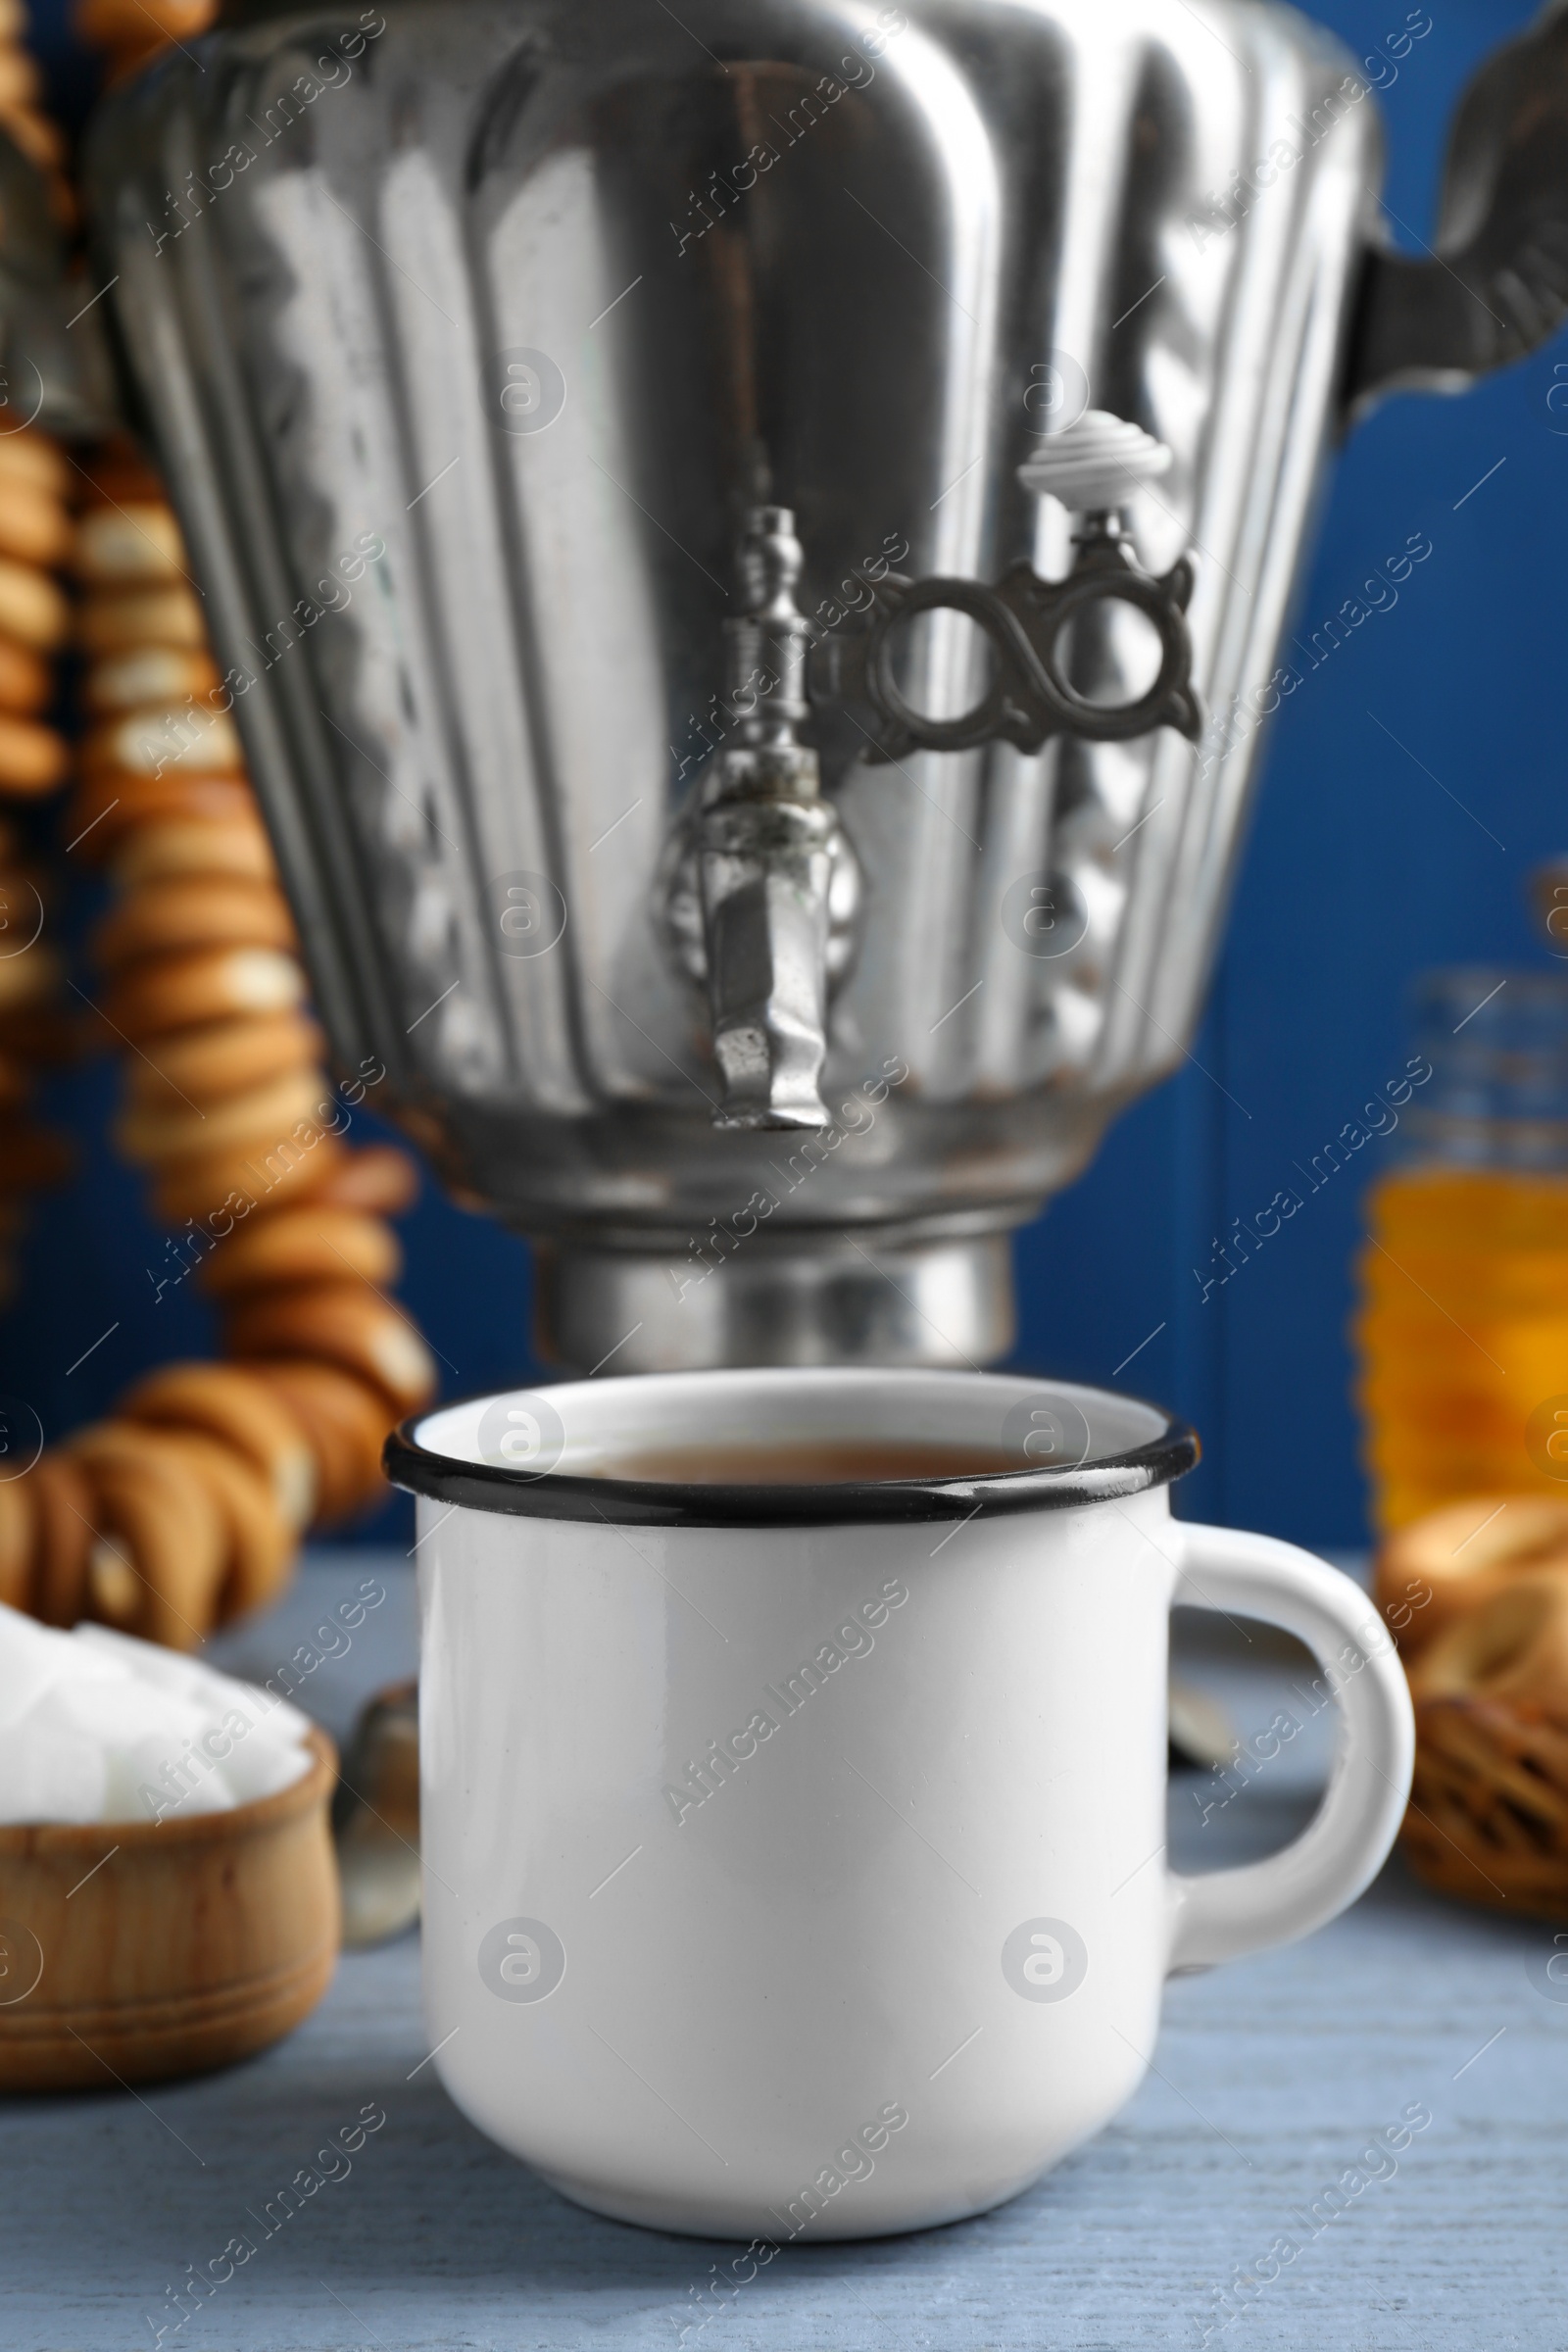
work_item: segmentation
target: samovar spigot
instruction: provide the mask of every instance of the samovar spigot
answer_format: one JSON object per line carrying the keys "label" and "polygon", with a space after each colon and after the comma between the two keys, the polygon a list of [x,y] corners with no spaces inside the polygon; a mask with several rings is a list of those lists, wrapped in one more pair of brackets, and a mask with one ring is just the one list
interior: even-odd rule
{"label": "samovar spigot", "polygon": [[709,991],[712,1051],[725,1090],[713,1124],[727,1128],[824,1129],[831,1121],[820,1095],[829,992],[853,959],[860,893],[859,869],[833,804],[821,792],[817,753],[798,740],[798,727],[810,716],[806,665],[813,632],[794,597],[804,559],[790,509],[760,506],[746,513],[738,553],[738,574],[746,610],[725,623],[727,707],[737,719],[736,738],[706,780],[694,838],[674,878],[667,916],[684,963]]}

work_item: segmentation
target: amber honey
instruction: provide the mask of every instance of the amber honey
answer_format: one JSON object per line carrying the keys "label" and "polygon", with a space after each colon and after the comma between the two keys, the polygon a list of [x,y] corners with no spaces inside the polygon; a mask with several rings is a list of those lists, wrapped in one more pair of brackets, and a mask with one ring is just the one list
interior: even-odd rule
{"label": "amber honey", "polygon": [[1359,1259],[1358,1387],[1379,1529],[1385,1533],[1467,1494],[1568,1494],[1568,1173],[1428,1165],[1392,1174],[1375,1187],[1368,1200],[1369,1238]]}

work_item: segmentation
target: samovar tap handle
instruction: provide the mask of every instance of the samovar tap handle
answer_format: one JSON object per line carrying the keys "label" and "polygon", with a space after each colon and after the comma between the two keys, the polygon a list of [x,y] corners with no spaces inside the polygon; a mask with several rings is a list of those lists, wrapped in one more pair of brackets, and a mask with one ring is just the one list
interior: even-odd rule
{"label": "samovar tap handle", "polygon": [[728,707],[738,714],[737,737],[706,783],[693,845],[680,857],[671,893],[701,914],[700,936],[690,923],[680,944],[686,967],[708,987],[713,1055],[723,1083],[723,1100],[713,1118],[719,1128],[823,1129],[831,1122],[820,1093],[830,989],[853,957],[860,896],[858,867],[832,802],[821,793],[817,753],[798,740],[798,727],[810,716],[806,668],[813,630],[795,603],[803,557],[790,509],[762,506],[747,512],[737,566],[747,609],[725,625]]}

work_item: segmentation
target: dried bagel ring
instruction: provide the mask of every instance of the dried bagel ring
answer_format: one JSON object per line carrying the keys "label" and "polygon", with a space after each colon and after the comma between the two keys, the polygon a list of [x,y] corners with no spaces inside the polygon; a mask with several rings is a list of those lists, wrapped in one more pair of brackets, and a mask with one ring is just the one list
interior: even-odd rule
{"label": "dried bagel ring", "polygon": [[292,946],[296,934],[287,903],[275,884],[222,875],[184,874],[147,882],[128,895],[102,920],[94,939],[94,952],[100,966],[111,971],[148,956],[173,956],[221,947],[281,950]]}
{"label": "dried bagel ring", "polygon": [[229,715],[209,706],[189,705],[139,710],[102,722],[88,734],[81,748],[83,773],[128,776],[233,774],[243,771],[244,761],[237,732]]}
{"label": "dried bagel ring", "polygon": [[85,699],[90,710],[101,715],[160,706],[176,706],[212,694],[220,684],[218,668],[209,653],[159,645],[145,645],[99,659],[86,678]]}
{"label": "dried bagel ring", "polygon": [[1475,1498],[1443,1507],[1391,1535],[1378,1553],[1374,1586],[1376,1600],[1407,1657],[1424,1647],[1457,1618],[1522,1575],[1559,1560],[1568,1572],[1568,1500],[1517,1494]]}
{"label": "dried bagel ring", "polygon": [[115,596],[95,596],[81,608],[78,622],[78,639],[88,656],[101,656],[159,644],[205,652],[208,644],[200,604],[188,585],[142,588]]}
{"label": "dried bagel ring", "polygon": [[[24,716],[34,715],[52,701],[56,689],[51,667],[36,653],[6,636],[0,635],[0,709]],[[0,503],[5,497],[4,477],[0,474]]]}
{"label": "dried bagel ring", "polygon": [[188,1102],[168,1109],[134,1106],[117,1120],[112,1131],[117,1150],[130,1161],[156,1167],[170,1161],[229,1152],[266,1151],[305,1122],[324,1125],[334,1108],[319,1069],[307,1063],[207,1108]]}
{"label": "dried bagel ring", "polygon": [[31,1609],[43,1622],[66,1629],[74,1625],[86,1608],[88,1596],[88,1561],[95,1535],[92,1494],[80,1469],[68,1453],[57,1448],[42,1455],[23,1483],[31,1489],[34,1534]]}
{"label": "dried bagel ring", "polygon": [[60,589],[48,574],[37,568],[0,558],[0,630],[26,647],[42,653],[52,651],[64,642],[70,627],[70,609]]}
{"label": "dried bagel ring", "polygon": [[212,0],[81,0],[74,13],[73,30],[83,43],[114,49],[156,45],[194,38],[209,27],[215,12]]}
{"label": "dried bagel ring", "polygon": [[395,1145],[373,1144],[357,1151],[343,1160],[313,1197],[321,1204],[394,1216],[410,1208],[418,1197],[420,1183],[419,1170],[410,1155]]}
{"label": "dried bagel ring", "polygon": [[68,509],[58,497],[16,478],[0,488],[0,556],[47,567],[61,564],[71,549],[73,524]]}
{"label": "dried bagel ring", "polygon": [[235,1014],[269,1013],[298,1007],[306,997],[306,983],[296,957],[273,949],[243,947],[210,950],[148,960],[118,976],[102,1006],[108,1019],[134,1042]]}
{"label": "dried bagel ring", "polygon": [[248,1214],[314,1197],[345,1151],[340,1137],[303,1121],[305,1129],[250,1151],[211,1153],[189,1160],[167,1163],[158,1169],[151,1197],[154,1214],[166,1228],[176,1228],[190,1221],[201,1223],[215,1240],[220,1239]]}
{"label": "dried bagel ring", "polygon": [[62,983],[63,966],[54,950],[39,942],[26,952],[7,957],[0,956],[0,1016],[21,1015],[24,1011],[56,995]]}
{"label": "dried bagel ring", "polygon": [[108,1621],[168,1647],[192,1651],[212,1628],[226,1563],[223,1520],[213,1492],[173,1448],[159,1445],[158,1432],[112,1421],[87,1428],[71,1439],[71,1451],[83,1469],[94,1499],[95,1542],[89,1555],[89,1597]]}
{"label": "dried bagel ring", "polygon": [[0,30],[0,40],[7,40],[7,45],[0,49],[0,109],[37,102],[42,90],[42,80],[36,62],[26,51],[10,45],[4,30]]}
{"label": "dried bagel ring", "polygon": [[24,953],[0,957],[0,1012],[9,1012],[14,1008],[32,1004],[42,998],[54,996],[62,985],[65,968],[56,952],[41,940]]}
{"label": "dried bagel ring", "polygon": [[276,871],[270,841],[257,817],[219,820],[177,816],[143,820],[124,836],[111,861],[114,878],[122,888],[136,888],[155,880],[198,874],[216,875],[276,885]]}
{"label": "dried bagel ring", "polygon": [[172,511],[164,500],[100,505],[82,515],[78,521],[74,550],[75,570],[88,586],[117,588],[187,578],[184,544]]}
{"label": "dried bagel ring", "polygon": [[249,1369],[237,1365],[191,1362],[167,1365],[143,1378],[121,1401],[118,1410],[127,1422],[205,1433],[244,1454],[268,1480],[285,1525],[296,1532],[310,1522],[315,1500],[315,1474],[310,1450],[293,1419],[270,1389]]}
{"label": "dried bagel ring", "polygon": [[[0,434],[0,495],[8,483],[17,482],[63,500],[71,493],[74,470],[55,441],[35,430],[26,428]],[[0,38],[5,28],[0,24]]]}
{"label": "dried bagel ring", "polygon": [[226,1571],[219,1593],[218,1622],[253,1611],[276,1596],[287,1582],[296,1552],[297,1530],[286,1521],[271,1481],[251,1457],[220,1438],[195,1429],[168,1427],[160,1429],[160,1436],[210,1489],[224,1524]]}
{"label": "dried bagel ring", "polygon": [[428,1401],[437,1385],[435,1365],[422,1338],[405,1314],[364,1285],[343,1282],[310,1286],[246,1299],[232,1308],[227,1328],[230,1349],[237,1355],[314,1355],[344,1366],[384,1391],[401,1415]]}
{"label": "dried bagel ring", "polygon": [[195,778],[170,774],[162,777],[134,779],[99,777],[81,782],[70,806],[69,832],[79,855],[88,861],[110,858],[126,837],[142,826],[164,821],[256,822],[255,806],[247,786],[238,777]]}
{"label": "dried bagel ring", "polygon": [[37,1519],[34,1488],[31,1482],[38,1464],[32,1472],[0,1481],[0,1604],[24,1611],[32,1609],[35,1591],[34,1561]]}
{"label": "dried bagel ring", "polygon": [[52,791],[65,779],[70,763],[69,750],[65,739],[54,729],[0,710],[0,792],[32,796]]}
{"label": "dried bagel ring", "polygon": [[402,1250],[395,1235],[381,1219],[316,1201],[250,1221],[220,1246],[202,1267],[200,1285],[211,1297],[231,1298],[259,1289],[352,1277],[383,1287],[395,1283],[402,1269]]}
{"label": "dried bagel ring", "polygon": [[14,142],[35,167],[46,173],[58,173],[67,157],[64,139],[57,125],[33,107],[24,104],[6,109],[5,127]]}
{"label": "dried bagel ring", "polygon": [[279,1013],[232,1017],[168,1036],[158,1043],[155,1062],[137,1058],[128,1072],[126,1100],[131,1106],[163,1110],[188,1100],[208,1107],[304,1065],[318,1071],[325,1044],[318,1026],[305,1014],[292,1010]]}
{"label": "dried bagel ring", "polygon": [[0,92],[0,112],[6,115],[16,112],[43,113],[44,79],[36,63],[24,44],[27,39],[28,27],[25,16],[19,26],[10,22],[8,7],[7,21],[0,24],[0,46],[7,55],[15,60],[16,70]]}
{"label": "dried bagel ring", "polygon": [[250,1368],[272,1387],[311,1443],[320,1481],[318,1525],[334,1526],[387,1493],[380,1453],[396,1416],[382,1394],[337,1366],[307,1359],[259,1360]]}

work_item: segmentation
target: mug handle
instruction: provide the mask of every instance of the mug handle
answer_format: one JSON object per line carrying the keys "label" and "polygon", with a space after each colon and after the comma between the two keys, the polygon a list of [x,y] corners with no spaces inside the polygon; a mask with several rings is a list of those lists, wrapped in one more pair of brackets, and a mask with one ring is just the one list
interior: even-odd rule
{"label": "mug handle", "polygon": [[1407,1684],[1393,1643],[1369,1597],[1347,1576],[1292,1544],[1263,1536],[1172,1520],[1181,1547],[1173,1603],[1252,1616],[1287,1630],[1311,1649],[1339,1701],[1342,1717],[1339,1755],[1319,1812],[1298,1838],[1259,1863],[1196,1876],[1168,1873],[1172,1972],[1200,1968],[1303,1936],[1348,1907],[1370,1883],[1390,1850],[1407,1804],[1414,1751],[1414,1718]]}

